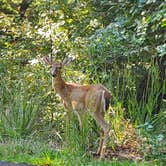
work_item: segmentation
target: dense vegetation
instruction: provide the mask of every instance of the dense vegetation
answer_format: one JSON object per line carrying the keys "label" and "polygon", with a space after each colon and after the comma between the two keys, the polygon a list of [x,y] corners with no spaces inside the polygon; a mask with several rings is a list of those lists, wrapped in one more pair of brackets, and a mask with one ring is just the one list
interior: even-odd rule
{"label": "dense vegetation", "polygon": [[[166,5],[164,0],[90,0],[35,0],[1,0],[0,5],[0,123],[0,160],[19,162],[23,162],[40,165],[142,165],[161,165],[166,162],[166,50]],[[104,85],[112,92],[113,96],[111,103],[115,112],[110,116],[110,110],[106,118],[114,132],[110,132],[110,137],[108,147],[107,161],[97,161],[93,155],[92,151],[96,151],[99,142],[98,138],[99,134],[98,127],[91,117],[84,117],[83,122],[84,125],[83,130],[79,130],[77,118],[73,115],[70,127],[66,129],[65,118],[65,111],[59,98],[53,91],[51,85],[51,78],[49,69],[42,63],[41,58],[46,55],[55,57],[56,61],[61,61],[66,57],[73,57],[73,62],[63,69],[63,76],[65,80],[85,84],[93,84],[100,83]],[[126,148],[130,155],[134,151],[133,157],[127,156],[120,156],[120,153],[127,153]]]}

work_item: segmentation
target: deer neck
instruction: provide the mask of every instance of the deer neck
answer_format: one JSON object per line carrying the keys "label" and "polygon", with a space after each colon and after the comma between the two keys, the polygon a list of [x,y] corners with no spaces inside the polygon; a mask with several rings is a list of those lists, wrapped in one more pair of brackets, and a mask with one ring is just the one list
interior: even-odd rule
{"label": "deer neck", "polygon": [[66,84],[64,80],[62,79],[61,74],[60,72],[59,72],[56,77],[52,77],[52,83],[54,90],[62,97],[67,95],[65,93],[66,89],[65,91],[66,87]]}

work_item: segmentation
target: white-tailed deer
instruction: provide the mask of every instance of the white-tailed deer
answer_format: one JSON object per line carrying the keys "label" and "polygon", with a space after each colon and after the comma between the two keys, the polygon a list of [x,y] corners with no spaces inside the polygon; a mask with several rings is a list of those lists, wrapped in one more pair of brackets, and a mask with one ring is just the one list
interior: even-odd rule
{"label": "white-tailed deer", "polygon": [[106,145],[109,134],[109,126],[106,122],[104,118],[104,115],[109,106],[110,99],[111,97],[111,93],[104,86],[100,85],[81,85],[73,83],[68,83],[63,80],[61,76],[61,69],[68,61],[64,60],[66,61],[61,63],[52,62],[52,60],[48,57],[44,57],[44,59],[45,63],[51,66],[52,84],[52,85],[54,89],[60,96],[66,109],[67,109],[67,115],[69,115],[71,111],[73,111],[77,114],[80,125],[81,128],[82,126],[81,120],[80,118],[80,114],[82,114],[85,112],[87,112],[94,118],[101,129],[99,146],[97,152],[100,156],[100,158],[103,158],[105,153]]}

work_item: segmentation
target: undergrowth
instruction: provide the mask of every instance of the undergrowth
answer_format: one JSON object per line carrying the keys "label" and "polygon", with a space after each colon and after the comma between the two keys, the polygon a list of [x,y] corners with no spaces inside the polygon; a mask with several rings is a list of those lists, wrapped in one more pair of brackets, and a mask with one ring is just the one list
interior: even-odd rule
{"label": "undergrowth", "polygon": [[141,165],[139,166],[159,165],[159,163],[155,162],[138,162],[123,160],[125,161],[118,161],[115,159],[102,161],[94,159],[90,153],[88,158],[86,154],[74,153],[70,151],[67,149],[58,149],[58,147],[53,147],[52,143],[50,143],[42,141],[33,140],[33,138],[29,139],[13,139],[1,140],[0,143],[0,159],[1,161],[5,161],[17,163],[28,163],[34,165],[38,165],[45,166],[43,165],[68,166],[78,165],[95,166],[97,165],[102,166],[107,166],[111,165],[120,166],[131,166]]}

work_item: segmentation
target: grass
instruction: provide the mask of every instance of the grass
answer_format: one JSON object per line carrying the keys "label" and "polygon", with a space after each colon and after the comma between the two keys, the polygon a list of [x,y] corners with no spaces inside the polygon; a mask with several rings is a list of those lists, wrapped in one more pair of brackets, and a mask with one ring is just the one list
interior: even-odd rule
{"label": "grass", "polygon": [[89,154],[88,158],[86,154],[72,153],[74,154],[70,153],[69,149],[66,149],[58,150],[58,148],[54,148],[52,144],[47,142],[47,143],[42,141],[30,139],[11,139],[5,140],[5,141],[1,139],[0,146],[0,160],[3,161],[8,161],[18,163],[26,163],[36,165],[44,165],[67,166],[71,166],[75,165],[80,166],[86,165],[87,166],[97,166],[95,165],[102,166],[110,166],[108,165],[117,166],[138,166],[136,165],[143,166],[147,166],[151,165],[155,166],[159,165],[159,163],[153,162],[144,162],[124,161],[118,161],[115,159],[102,161],[95,159],[90,155]]}

